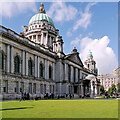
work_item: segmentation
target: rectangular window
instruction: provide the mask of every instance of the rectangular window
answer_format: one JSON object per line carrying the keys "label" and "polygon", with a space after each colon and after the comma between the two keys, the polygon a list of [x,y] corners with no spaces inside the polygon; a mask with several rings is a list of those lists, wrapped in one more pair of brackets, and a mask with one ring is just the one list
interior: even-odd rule
{"label": "rectangular window", "polygon": [[36,94],[36,83],[34,83],[33,86],[33,93]]}
{"label": "rectangular window", "polygon": [[44,84],[44,94],[46,94],[46,84]]}
{"label": "rectangular window", "polygon": [[33,94],[32,93],[32,83],[29,83],[29,93]]}
{"label": "rectangular window", "polygon": [[54,92],[54,84],[53,86],[53,94]]}
{"label": "rectangular window", "polygon": [[24,92],[24,83],[22,82],[21,81],[20,92]]}
{"label": "rectangular window", "polygon": [[50,86],[50,94],[51,92],[51,84]]}
{"label": "rectangular window", "polygon": [[3,81],[3,92],[8,93],[8,81]]}
{"label": "rectangular window", "polygon": [[15,82],[15,90],[14,88],[15,92],[15,93],[19,93],[19,89],[18,82]]}
{"label": "rectangular window", "polygon": [[43,94],[43,85],[41,83],[40,88],[40,93]]}

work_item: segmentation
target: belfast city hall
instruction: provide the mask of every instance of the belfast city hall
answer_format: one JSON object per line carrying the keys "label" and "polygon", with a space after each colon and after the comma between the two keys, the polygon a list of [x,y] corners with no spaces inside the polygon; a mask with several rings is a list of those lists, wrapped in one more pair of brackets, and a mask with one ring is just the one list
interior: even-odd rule
{"label": "belfast city hall", "polygon": [[10,29],[0,25],[0,83],[0,92],[3,99],[19,99],[21,95],[21,92],[25,93],[29,92],[30,96],[34,96],[40,94],[44,96],[47,92],[48,94],[52,93],[56,96],[63,96],[69,94],[76,96],[89,94],[92,97],[100,94],[100,82],[97,78],[98,71],[96,67],[96,63],[93,58],[92,52],[88,51],[88,56],[86,56],[86,61],[82,62],[77,51],[75,47],[70,54],[65,54],[63,51],[63,41],[62,36],[59,35],[59,30],[55,28],[55,26],[52,20],[46,13],[43,5],[41,2],[39,10],[30,20],[28,26],[24,26],[24,30],[22,33],[18,34]]}

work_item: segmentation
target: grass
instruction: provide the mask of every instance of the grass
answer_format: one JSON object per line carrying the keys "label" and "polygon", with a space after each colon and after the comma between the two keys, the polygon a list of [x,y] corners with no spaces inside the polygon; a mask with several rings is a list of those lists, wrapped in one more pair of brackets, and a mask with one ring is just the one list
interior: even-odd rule
{"label": "grass", "polygon": [[81,100],[40,100],[36,101],[32,100],[28,101],[20,101],[22,102],[16,101],[4,101],[2,104],[2,108],[0,111],[1,113],[2,111],[2,117],[5,118],[118,118],[118,100],[91,100],[83,99]]}

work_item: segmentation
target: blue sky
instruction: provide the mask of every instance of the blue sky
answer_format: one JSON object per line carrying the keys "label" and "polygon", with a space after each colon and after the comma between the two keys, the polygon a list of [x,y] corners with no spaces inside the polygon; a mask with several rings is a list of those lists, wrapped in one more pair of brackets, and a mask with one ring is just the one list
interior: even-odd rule
{"label": "blue sky", "polygon": [[[87,3],[81,2],[71,2],[61,3],[43,2],[46,12],[53,20],[54,24],[57,29],[59,29],[59,32],[63,39],[64,43],[64,51],[66,54],[71,52],[74,47],[78,47],[77,48],[80,53],[80,56],[83,61],[86,59],[89,50],[91,50],[93,54],[95,61],[96,59],[97,66],[100,72],[99,74],[106,74],[110,73],[115,69],[117,68],[118,48],[118,3],[116,2],[91,3],[85,2]],[[33,15],[35,15],[38,11],[40,5],[40,2],[35,3],[25,3],[21,4],[17,3],[12,3],[8,6],[6,12],[3,7],[2,16],[2,25],[15,31],[18,33],[23,32],[22,26],[27,25],[28,25],[29,21]],[[10,12],[8,14],[7,11],[8,11]],[[109,67],[111,64],[111,68]],[[11,5],[12,7],[9,6]]]}

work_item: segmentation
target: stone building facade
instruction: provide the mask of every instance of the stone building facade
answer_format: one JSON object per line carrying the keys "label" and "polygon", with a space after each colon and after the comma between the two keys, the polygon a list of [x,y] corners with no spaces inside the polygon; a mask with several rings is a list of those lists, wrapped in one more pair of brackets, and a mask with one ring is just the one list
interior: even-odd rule
{"label": "stone building facade", "polygon": [[83,64],[80,58],[76,48],[73,49],[72,53],[65,55],[63,51],[63,43],[62,36],[59,35],[59,30],[55,28],[54,24],[51,18],[46,14],[44,9],[44,5],[41,3],[38,13],[33,16],[30,21],[28,26],[24,26],[24,32],[18,34],[15,32],[0,25],[0,55],[1,59],[0,64],[1,75],[0,76],[0,91],[4,99],[12,99],[19,98],[21,94],[20,92],[29,92],[31,97],[39,94],[44,95],[47,93],[54,93],[55,95],[76,94],[76,95],[89,93],[92,96],[99,94],[100,86],[100,82],[97,78],[96,64],[94,60],[91,52],[89,53],[88,58],[85,62],[86,68]]}
{"label": "stone building facade", "polygon": [[100,75],[96,78],[100,79],[101,86],[102,85],[103,85],[105,90],[108,91],[108,89],[113,85],[111,84],[115,84],[116,85],[116,89],[117,88],[117,84],[120,83],[120,67],[118,68],[111,73],[113,74],[101,75]]}

